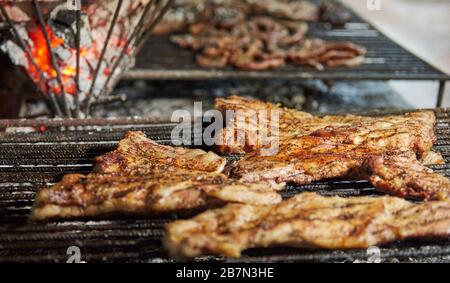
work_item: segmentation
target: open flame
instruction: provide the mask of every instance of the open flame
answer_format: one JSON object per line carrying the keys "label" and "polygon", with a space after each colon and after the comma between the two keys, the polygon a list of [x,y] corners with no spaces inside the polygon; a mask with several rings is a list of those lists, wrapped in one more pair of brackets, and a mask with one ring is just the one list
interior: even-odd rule
{"label": "open flame", "polygon": [[[13,63],[24,68],[30,78],[48,99],[49,104],[56,115],[82,117],[89,112],[90,106],[103,96],[107,96],[112,87],[117,83],[122,73],[133,66],[136,44],[140,36],[144,35],[150,26],[148,22],[142,23],[147,18],[154,20],[153,16],[145,17],[144,12],[159,11],[151,8],[157,5],[156,1],[146,0],[126,0],[119,2],[115,0],[87,1],[81,13],[68,9],[66,3],[60,3],[50,6],[41,11],[44,16],[44,21],[31,18],[24,12],[34,8],[28,4],[18,5],[0,2],[1,7],[7,8],[5,18],[10,17],[15,24],[11,32],[11,36],[0,39],[0,50],[8,55]],[[76,35],[80,31],[80,49],[75,48]],[[77,70],[77,55],[78,51],[80,55],[79,70]],[[57,100],[53,99],[52,95],[59,96]],[[79,85],[77,85],[77,75],[79,75]],[[48,35],[49,44],[47,44],[46,35]]]}
{"label": "open flame", "polygon": [[[30,49],[33,59],[39,68],[45,76],[44,80],[51,82],[48,86],[41,86],[43,93],[51,92],[57,95],[61,94],[61,87],[57,82],[57,72],[52,64],[50,51],[47,46],[43,30],[40,26],[36,26],[28,31],[28,36],[32,43]],[[63,39],[57,36],[47,24],[46,28],[50,41],[52,49],[55,50],[60,47],[70,52],[70,58],[66,60],[62,60],[56,57],[57,64],[60,70],[62,83],[66,94],[76,94],[76,60],[77,52],[76,48],[67,47]],[[97,47],[102,45],[105,41],[99,33],[96,40],[90,47],[80,47],[80,58],[89,58],[89,75],[81,78],[91,83],[93,79],[93,73],[96,66],[92,62],[97,64],[101,54],[101,49]],[[127,42],[126,38],[113,36],[110,41],[110,45],[116,50],[120,50],[126,46]],[[37,83],[41,80],[38,70],[29,62],[27,70],[34,82]],[[107,66],[102,69],[103,76],[109,76],[112,70]],[[132,49],[128,48],[125,53],[130,56]],[[82,70],[79,72],[84,72],[87,70]],[[27,58],[26,52],[24,55]]]}
{"label": "open flame", "polygon": [[[47,46],[43,30],[40,26],[37,26],[29,31],[28,35],[32,43],[30,50],[34,61],[44,75],[46,80],[56,82],[57,76],[57,72],[52,64],[50,52]],[[71,54],[69,60],[62,61],[57,59],[57,63],[60,69],[62,84],[63,84],[65,93],[72,95],[76,93],[76,85],[75,81],[76,77],[76,62],[77,50],[74,48],[68,48]],[[54,49],[64,46],[64,40],[55,35],[50,27],[46,25],[46,29],[50,39],[51,47]],[[53,83],[48,86],[41,86],[44,93],[47,93],[46,89],[57,95],[61,94],[61,86],[56,83]],[[37,83],[41,79],[38,70],[29,62],[27,70],[32,78]],[[80,52],[80,57],[85,55],[90,52],[97,53],[96,44],[93,44],[92,48],[81,47]]]}

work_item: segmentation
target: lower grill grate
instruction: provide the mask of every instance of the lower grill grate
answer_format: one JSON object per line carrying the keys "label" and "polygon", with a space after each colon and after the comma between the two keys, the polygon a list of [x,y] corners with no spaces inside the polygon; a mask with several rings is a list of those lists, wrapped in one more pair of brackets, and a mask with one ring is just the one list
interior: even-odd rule
{"label": "lower grill grate", "polygon": [[[0,262],[66,262],[70,256],[66,254],[69,247],[76,246],[81,249],[81,260],[89,262],[172,262],[161,243],[164,224],[177,218],[174,214],[156,218],[114,218],[80,221],[73,221],[42,223],[28,223],[27,218],[37,190],[43,186],[57,182],[66,173],[88,173],[92,168],[92,158],[113,149],[127,130],[142,130],[151,138],[165,144],[170,144],[170,132],[174,125],[158,125],[144,119],[111,119],[113,120],[57,121],[40,122],[36,121],[0,121],[0,129],[7,130],[0,134]],[[367,261],[368,257],[366,250],[335,251],[295,249],[289,248],[271,248],[247,251],[240,260],[211,257],[198,258],[199,261],[254,262],[342,262]],[[450,239],[437,241],[411,241],[392,244],[381,248],[382,261],[421,262],[450,262]],[[304,186],[288,186],[283,193],[285,198],[304,191],[314,191],[326,195],[356,196],[378,194],[369,183],[362,181],[331,181],[316,183]],[[436,171],[450,177],[450,112],[446,109],[436,109],[437,121],[436,131],[438,138],[435,150],[443,154],[447,164],[433,167]],[[43,125],[48,130],[44,135],[38,132],[24,133],[16,133],[23,130],[42,129]],[[388,114],[388,112],[377,112],[372,114]]]}

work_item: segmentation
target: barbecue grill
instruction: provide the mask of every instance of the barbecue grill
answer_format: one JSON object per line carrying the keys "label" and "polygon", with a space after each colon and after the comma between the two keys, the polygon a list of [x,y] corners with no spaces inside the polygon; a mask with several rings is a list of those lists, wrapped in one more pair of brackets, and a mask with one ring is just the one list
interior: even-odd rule
{"label": "barbecue grill", "polygon": [[[68,261],[67,248],[74,246],[80,247],[82,261],[91,262],[172,262],[161,242],[164,224],[177,219],[178,215],[167,215],[163,217],[134,218],[122,217],[39,223],[29,223],[27,219],[38,189],[58,182],[63,175],[70,173],[89,173],[92,169],[94,157],[114,149],[127,130],[143,131],[152,139],[162,144],[172,144],[171,133],[176,124],[158,124],[152,118],[129,118],[97,119],[1,120],[0,125],[0,262],[64,262]],[[435,80],[440,82],[439,104],[442,100],[445,81],[450,78],[397,45],[354,14],[352,22],[339,29],[329,29],[324,23],[310,23],[311,34],[330,40],[351,40],[366,47],[369,51],[365,65],[352,69],[337,68],[319,72],[302,66],[288,66],[279,70],[260,72],[245,72],[228,69],[218,71],[202,69],[195,65],[191,52],[172,45],[165,36],[155,37],[142,48],[136,59],[136,67],[124,74],[126,80],[159,80],[295,79],[420,80]],[[366,250],[333,251],[286,248],[248,250],[239,260],[217,257],[201,257],[196,261],[229,262],[343,262],[366,261],[368,257]],[[450,239],[434,241],[411,241],[395,243],[381,248],[382,261],[426,261],[433,262],[450,261]],[[367,181],[335,181],[319,182],[303,186],[287,186],[283,192],[285,198],[301,192],[312,191],[325,195],[355,196],[379,194]],[[450,109],[434,109],[437,116],[436,132],[438,140],[434,149],[444,156],[447,164],[431,167],[438,172],[450,177]],[[156,21],[168,6],[166,1],[151,0],[150,3],[159,5],[156,13],[151,17]],[[64,112],[64,101],[60,100],[62,96],[55,97],[56,102],[49,96],[53,108],[60,108]],[[369,115],[401,114],[401,112],[375,111]],[[14,34],[15,22],[6,26]],[[126,41],[134,45],[142,40]],[[234,160],[239,156],[228,156],[229,161]],[[147,34],[141,30],[139,38]],[[152,23],[144,29],[151,30]]]}
{"label": "barbecue grill", "polygon": [[[151,138],[162,144],[171,144],[170,134],[175,124],[156,124],[151,120],[143,118],[119,118],[113,119],[57,120],[10,120],[0,121],[0,164],[0,262],[64,262],[68,260],[67,247],[76,246],[80,248],[82,260],[89,262],[172,262],[161,242],[164,224],[178,218],[174,215],[150,218],[133,218],[123,217],[42,223],[28,223],[27,218],[37,190],[42,187],[57,182],[66,173],[88,173],[92,168],[93,158],[115,148],[126,130],[139,130],[144,132]],[[349,262],[367,260],[366,250],[337,251],[311,250],[288,248],[252,249],[239,260],[213,257],[200,257],[197,261],[240,262]],[[450,260],[450,239],[437,241],[411,241],[392,244],[381,248],[381,256],[384,261],[425,261],[438,262]],[[371,185],[364,181],[336,181],[320,182],[304,186],[287,186],[283,193],[284,198],[305,191],[314,191],[324,195],[356,196],[363,195],[378,195]],[[447,164],[431,167],[438,172],[450,177],[450,109],[435,109],[437,120],[436,128],[437,138],[435,149],[443,155]],[[369,115],[401,114],[402,112],[375,111]],[[230,161],[239,157],[229,156]]]}

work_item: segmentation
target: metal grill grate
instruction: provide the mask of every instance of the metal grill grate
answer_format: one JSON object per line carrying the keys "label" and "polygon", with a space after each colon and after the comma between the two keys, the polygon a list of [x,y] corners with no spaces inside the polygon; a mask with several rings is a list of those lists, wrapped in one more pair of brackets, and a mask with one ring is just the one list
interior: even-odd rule
{"label": "metal grill grate", "polygon": [[[92,158],[114,148],[118,141],[127,130],[142,130],[151,138],[165,144],[170,144],[170,132],[174,125],[160,124],[152,124],[152,120],[127,118],[106,120],[97,119],[85,120],[13,121],[0,121],[0,171],[0,262],[65,262],[68,258],[66,251],[69,246],[81,247],[82,259],[89,262],[171,262],[161,243],[164,223],[176,219],[176,215],[170,215],[163,218],[117,218],[97,220],[54,222],[35,224],[26,221],[37,190],[41,187],[58,181],[65,174],[73,172],[88,173],[92,167]],[[341,251],[314,251],[299,249],[274,248],[248,251],[239,261],[250,262],[285,262],[316,261],[327,262],[363,260],[367,258],[365,250]],[[385,261],[450,261],[450,239],[439,241],[397,243],[382,248],[382,255]],[[322,194],[347,196],[368,195],[377,194],[368,182],[362,181],[331,181],[302,186],[288,186],[284,192],[285,197],[304,191],[316,191]],[[450,109],[436,109],[438,139],[435,149],[443,154],[447,164],[432,167],[438,172],[450,177]],[[47,133],[12,133],[10,131],[40,129],[47,128]],[[199,258],[200,261],[237,261],[229,259],[211,257]],[[387,112],[373,112],[372,114],[387,114]]]}
{"label": "metal grill grate", "polygon": [[[342,41],[349,40],[366,47],[368,51],[366,63],[356,68],[335,68],[322,71],[317,71],[309,67],[290,65],[275,70],[258,72],[240,71],[230,68],[216,70],[200,68],[195,62],[192,51],[182,49],[172,44],[166,36],[156,36],[151,39],[137,57],[136,67],[125,74],[124,79],[186,79],[193,80],[216,79],[325,79],[380,80],[450,80],[448,76],[406,51],[378,32],[367,26],[364,30],[352,32],[353,36],[342,36],[338,34],[348,34],[348,30],[334,31],[316,30],[314,34],[320,34],[322,38],[335,41]],[[367,37],[357,35],[364,33],[373,34]]]}
{"label": "metal grill grate", "polygon": [[352,21],[341,28],[331,29],[324,23],[309,23],[310,29],[309,35],[332,41],[352,41],[367,48],[366,63],[356,68],[335,68],[322,71],[317,71],[309,67],[289,65],[279,69],[259,72],[239,71],[232,68],[228,68],[221,70],[205,69],[198,66],[195,62],[193,52],[189,50],[185,50],[171,43],[167,36],[155,36],[152,41],[147,43],[137,58],[136,67],[125,74],[124,79],[196,79],[200,80],[209,79],[230,79],[234,78],[245,79],[266,79],[270,78],[299,79],[329,79],[406,80],[450,80],[449,76],[438,70],[409,52],[391,40],[351,11],[353,16]]}

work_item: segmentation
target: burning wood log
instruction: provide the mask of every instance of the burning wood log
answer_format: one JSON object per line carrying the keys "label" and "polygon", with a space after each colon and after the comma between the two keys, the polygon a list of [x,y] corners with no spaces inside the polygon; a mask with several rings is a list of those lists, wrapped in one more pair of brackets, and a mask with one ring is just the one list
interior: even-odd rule
{"label": "burning wood log", "polygon": [[134,65],[134,58],[142,42],[170,5],[171,0],[108,0],[104,1],[56,0],[29,0],[25,1],[0,1],[1,21],[9,27],[10,37],[1,40],[0,49],[8,55],[13,63],[24,68],[44,98],[52,102],[54,112],[57,116],[84,117],[89,114],[90,105],[103,96],[107,95],[112,88],[116,84],[122,73]]}

